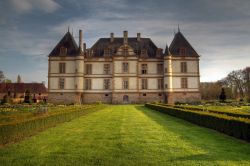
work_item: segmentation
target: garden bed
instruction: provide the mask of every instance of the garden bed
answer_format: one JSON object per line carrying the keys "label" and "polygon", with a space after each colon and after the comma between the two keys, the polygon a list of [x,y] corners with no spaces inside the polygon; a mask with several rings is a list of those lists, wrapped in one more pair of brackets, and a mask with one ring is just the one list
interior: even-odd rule
{"label": "garden bed", "polygon": [[[50,110],[48,112],[40,114],[37,114],[37,112],[34,112],[29,115],[22,118],[16,119],[16,121],[11,120],[7,122],[2,122],[2,124],[0,124],[0,145],[3,145],[8,143],[20,141],[21,140],[25,137],[33,135],[37,132],[64,122],[69,121],[73,119],[92,112],[102,109],[105,106],[101,105],[89,105],[85,106],[59,106],[51,108],[49,109],[54,109],[54,111]],[[13,116],[15,115],[11,115],[9,116]]]}
{"label": "garden bed", "polygon": [[229,116],[225,114],[220,114],[209,112],[198,111],[188,110],[190,109],[176,108],[171,106],[167,106],[154,104],[145,104],[145,106],[158,111],[177,117],[202,126],[213,129],[231,136],[248,141],[250,142],[250,119],[246,118],[237,117]]}

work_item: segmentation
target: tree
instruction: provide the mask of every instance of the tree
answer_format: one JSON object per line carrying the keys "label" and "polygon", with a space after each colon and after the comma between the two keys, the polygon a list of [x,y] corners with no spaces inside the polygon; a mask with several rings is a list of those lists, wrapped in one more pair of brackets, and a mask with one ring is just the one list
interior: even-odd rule
{"label": "tree", "polygon": [[0,83],[4,82],[5,78],[3,71],[0,70]]}
{"label": "tree", "polygon": [[17,77],[17,83],[22,83],[21,76],[19,74]]}
{"label": "tree", "polygon": [[250,102],[250,67],[248,67],[244,69],[243,72],[244,77],[245,81],[246,93],[247,101]]}
{"label": "tree", "polygon": [[221,102],[225,102],[226,98],[226,96],[224,88],[221,89],[221,93],[219,97],[219,98]]}

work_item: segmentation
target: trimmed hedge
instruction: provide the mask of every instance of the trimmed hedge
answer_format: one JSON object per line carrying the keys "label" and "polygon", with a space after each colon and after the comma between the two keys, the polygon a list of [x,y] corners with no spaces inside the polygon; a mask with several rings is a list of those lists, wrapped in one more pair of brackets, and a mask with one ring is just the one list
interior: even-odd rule
{"label": "trimmed hedge", "polygon": [[244,113],[246,114],[240,113],[236,113],[224,111],[220,111],[207,109],[204,110],[203,108],[192,107],[188,106],[189,107],[185,106],[177,105],[172,105],[162,104],[160,105],[167,106],[171,106],[175,108],[188,109],[188,110],[199,111],[205,111],[218,114],[225,114],[229,116],[238,117],[246,118],[250,119],[250,114]]}
{"label": "trimmed hedge", "polygon": [[19,141],[26,137],[33,135],[37,132],[44,130],[48,128],[64,122],[69,121],[73,119],[89,113],[97,111],[105,107],[101,105],[99,106],[94,106],[83,108],[85,107],[79,107],[74,110],[76,111],[72,111],[53,114],[52,115],[35,117],[35,118],[20,122],[0,125],[0,145],[2,145],[10,143]]}
{"label": "trimmed hedge", "polygon": [[183,110],[185,109],[171,107],[167,106],[152,104],[145,104],[145,106],[154,110],[174,116],[188,121],[196,124],[202,126],[212,129],[213,129],[231,136],[248,141],[250,142],[250,120],[248,119],[243,118],[231,117],[226,115],[207,112],[200,112],[188,110]]}

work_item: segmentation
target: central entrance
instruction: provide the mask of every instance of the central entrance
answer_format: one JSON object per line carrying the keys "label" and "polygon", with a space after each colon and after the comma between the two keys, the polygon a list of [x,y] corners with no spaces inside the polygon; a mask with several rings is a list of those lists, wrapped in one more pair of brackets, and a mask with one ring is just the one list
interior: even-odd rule
{"label": "central entrance", "polygon": [[129,99],[128,95],[124,95],[123,98],[123,103],[126,103],[124,104],[129,103]]}

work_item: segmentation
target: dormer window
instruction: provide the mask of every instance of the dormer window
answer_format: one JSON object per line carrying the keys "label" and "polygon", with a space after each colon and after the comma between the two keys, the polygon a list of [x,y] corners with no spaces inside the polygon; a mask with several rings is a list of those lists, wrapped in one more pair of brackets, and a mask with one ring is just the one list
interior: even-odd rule
{"label": "dormer window", "polygon": [[112,56],[112,50],[108,48],[104,49],[104,55],[105,57],[109,57]]}
{"label": "dormer window", "polygon": [[87,57],[91,57],[93,55],[94,51],[90,49],[87,49],[86,54]]}
{"label": "dormer window", "polygon": [[163,50],[159,48],[158,48],[156,52],[156,57],[162,57],[162,52]]}
{"label": "dormer window", "polygon": [[146,49],[142,49],[141,52],[141,56],[143,57],[147,57],[148,56],[147,51]]}
{"label": "dormer window", "polygon": [[128,49],[129,48],[125,47],[124,46],[123,51],[124,56],[128,56],[129,55],[128,50]]}
{"label": "dormer window", "polygon": [[67,48],[65,47],[61,47],[60,50],[60,55],[62,56],[66,56],[67,54]]}
{"label": "dormer window", "polygon": [[180,50],[180,55],[183,56],[187,55],[187,49],[185,48],[180,48],[179,52]]}

